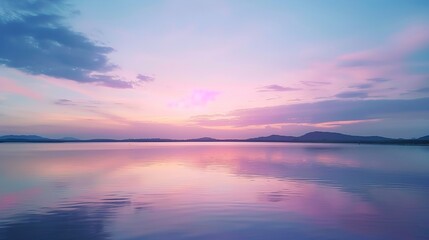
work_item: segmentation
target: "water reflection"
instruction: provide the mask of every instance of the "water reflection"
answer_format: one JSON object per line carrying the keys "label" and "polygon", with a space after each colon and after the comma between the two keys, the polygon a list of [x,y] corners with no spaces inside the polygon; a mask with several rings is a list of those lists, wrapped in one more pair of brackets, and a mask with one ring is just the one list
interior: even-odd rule
{"label": "water reflection", "polygon": [[29,213],[15,216],[0,229],[0,233],[3,239],[32,239],[36,240],[55,239],[92,239],[97,240],[110,239],[111,236],[106,228],[108,227],[108,223],[114,215],[116,209],[122,206],[129,204],[129,201],[117,199],[109,199],[99,203],[82,203],[74,205],[63,205],[61,208],[49,210],[43,213]]}
{"label": "water reflection", "polygon": [[199,143],[105,144],[10,144],[0,145],[0,239],[234,239],[328,239],[428,239],[429,208],[426,202],[429,197],[429,164],[427,160],[427,147],[324,144]]}

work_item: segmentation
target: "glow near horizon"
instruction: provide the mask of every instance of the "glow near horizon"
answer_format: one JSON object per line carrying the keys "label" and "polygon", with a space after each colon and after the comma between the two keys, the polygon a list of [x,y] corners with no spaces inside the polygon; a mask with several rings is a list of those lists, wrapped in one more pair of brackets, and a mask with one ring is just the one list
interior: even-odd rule
{"label": "glow near horizon", "polygon": [[[159,137],[186,138],[207,136],[216,137],[245,137],[274,134],[297,135],[314,130],[336,131],[362,135],[381,135],[395,137],[418,137],[429,134],[429,81],[429,4],[424,1],[399,1],[392,4],[387,1],[282,1],[129,1],[120,2],[78,1],[55,5],[62,10],[63,21],[69,31],[79,32],[97,45],[115,49],[105,55],[110,63],[120,66],[107,74],[133,82],[138,74],[150,77],[128,88],[100,86],[100,82],[83,83],[75,80],[41,74],[31,74],[11,65],[18,57],[4,54],[0,57],[9,61],[0,66],[0,134],[38,134],[46,136],[101,137]],[[27,11],[36,16],[40,12],[11,4],[5,10]],[[11,21],[7,11],[0,11],[5,26]],[[344,111],[348,104],[356,111]],[[34,55],[34,61],[38,60],[39,55]],[[375,112],[370,106],[378,106]]]}

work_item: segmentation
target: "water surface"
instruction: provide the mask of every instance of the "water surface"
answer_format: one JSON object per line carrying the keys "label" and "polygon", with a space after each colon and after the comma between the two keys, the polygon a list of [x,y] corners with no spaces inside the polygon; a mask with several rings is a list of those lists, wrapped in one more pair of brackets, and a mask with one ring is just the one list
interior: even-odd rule
{"label": "water surface", "polygon": [[237,143],[75,143],[57,144],[0,144],[0,239],[80,239],[148,239],[247,239],[429,239],[429,146],[396,146],[340,144]]}

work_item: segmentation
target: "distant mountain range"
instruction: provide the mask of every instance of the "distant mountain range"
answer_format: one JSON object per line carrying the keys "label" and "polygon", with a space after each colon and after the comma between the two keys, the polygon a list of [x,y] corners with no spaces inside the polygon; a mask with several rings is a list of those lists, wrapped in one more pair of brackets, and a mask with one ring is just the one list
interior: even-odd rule
{"label": "distant mountain range", "polygon": [[429,141],[429,135],[422,137],[417,140],[422,140]]}
{"label": "distant mountain range", "polygon": [[0,142],[52,142],[50,143],[59,142],[301,142],[324,143],[369,143],[392,144],[429,144],[429,135],[415,139],[397,139],[378,136],[357,136],[349,135],[333,132],[324,132],[317,131],[313,132],[310,132],[298,137],[292,136],[273,135],[246,139],[216,139],[208,137],[181,140],[175,139],[150,138],[132,139],[95,139],[83,140],[71,137],[67,137],[56,139],[48,138],[35,135],[10,135],[0,136]]}
{"label": "distant mountain range", "polygon": [[252,138],[247,140],[254,141],[259,141],[266,142],[264,141],[273,142],[331,142],[374,142],[391,141],[395,139],[393,139],[377,136],[359,136],[347,135],[339,133],[331,132],[322,132],[317,131],[313,132],[307,133],[299,137],[289,136],[273,135],[265,137]]}
{"label": "distant mountain range", "polygon": [[28,141],[42,141],[51,140],[51,139],[35,135],[7,135],[3,136],[0,136],[0,141],[19,141],[23,140]]}

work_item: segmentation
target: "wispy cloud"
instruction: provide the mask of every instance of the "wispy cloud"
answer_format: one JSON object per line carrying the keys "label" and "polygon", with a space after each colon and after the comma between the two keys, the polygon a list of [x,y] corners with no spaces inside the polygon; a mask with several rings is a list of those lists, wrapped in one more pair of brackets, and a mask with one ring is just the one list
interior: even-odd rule
{"label": "wispy cloud", "polygon": [[429,87],[424,87],[422,88],[416,89],[412,92],[421,93],[429,93]]}
{"label": "wispy cloud", "polygon": [[108,103],[89,100],[78,100],[62,99],[58,99],[54,101],[53,100],[53,104],[70,108],[84,112],[94,114],[105,119],[116,123],[125,124],[129,124],[130,122],[129,120],[116,114],[111,113],[107,110],[122,104],[118,103]]}
{"label": "wispy cloud", "polygon": [[390,81],[390,79],[384,78],[371,78],[367,79],[367,81],[375,83],[381,83]]}
{"label": "wispy cloud", "polygon": [[32,99],[39,100],[42,98],[42,95],[28,88],[26,88],[17,84],[13,81],[6,78],[4,78],[0,77],[0,93],[2,92],[6,92],[21,95]]}
{"label": "wispy cloud", "polygon": [[294,91],[301,90],[297,88],[287,87],[279,85],[273,84],[274,85],[269,85],[265,86],[258,90],[258,92],[283,92]]}
{"label": "wispy cloud", "polygon": [[401,95],[417,94],[429,94],[429,87],[421,87],[423,88],[418,88],[404,93]]}
{"label": "wispy cloud", "polygon": [[373,85],[368,83],[364,83],[362,84],[358,84],[350,86],[351,88],[362,89],[368,89],[372,87],[373,87]]}
{"label": "wispy cloud", "polygon": [[58,105],[69,106],[74,106],[78,105],[74,102],[68,99],[57,99],[59,100],[55,100],[54,103],[54,104]]}
{"label": "wispy cloud", "polygon": [[78,107],[83,109],[96,108],[105,109],[111,107],[116,107],[121,106],[119,107],[123,107],[125,106],[121,103],[117,102],[109,103],[111,102],[103,102],[92,100],[81,100],[61,99],[57,99],[52,102],[53,104],[61,106],[73,106]]}
{"label": "wispy cloud", "polygon": [[421,68],[426,65],[428,59],[427,50],[429,46],[429,31],[428,25],[415,23],[409,25],[386,39],[384,43],[377,47],[370,48],[341,53],[334,57],[309,62],[306,67],[285,72],[284,77],[294,84],[300,83],[305,86],[302,91],[317,98],[324,97],[331,98],[348,88],[353,88],[359,90],[371,89],[371,94],[386,96],[393,98],[399,97],[402,92],[407,92],[414,89],[418,86],[422,86],[427,80],[427,71]]}
{"label": "wispy cloud", "polygon": [[312,87],[321,86],[328,85],[332,84],[330,82],[318,81],[301,81],[302,84],[307,86]]}
{"label": "wispy cloud", "polygon": [[155,80],[153,77],[147,76],[142,74],[138,74],[136,77],[139,82],[151,82]]}
{"label": "wispy cloud", "polygon": [[382,83],[391,81],[390,79],[384,78],[370,78],[365,80],[367,81],[366,83],[358,84],[350,86],[350,88],[363,89],[368,89],[373,87],[377,85]]}
{"label": "wispy cloud", "polygon": [[115,88],[132,88],[135,83],[122,77],[110,74],[109,72],[119,67],[109,62],[108,54],[112,52],[113,48],[99,44],[68,26],[64,23],[65,17],[63,13],[68,11],[66,1],[38,0],[34,1],[30,0],[3,0],[0,6],[0,64],[12,68],[34,75],[43,75],[55,78],[67,79],[81,83],[90,83]]}
{"label": "wispy cloud", "polygon": [[[411,25],[396,35],[386,44],[380,48],[357,52],[345,55],[341,57],[337,64],[339,67],[352,68],[363,68],[367,67],[376,68],[388,67],[402,62],[407,58],[407,63],[412,63],[412,55],[421,49],[429,46],[429,31],[427,25]],[[389,79],[376,78],[372,78],[373,81],[378,82],[384,82]]]}
{"label": "wispy cloud", "polygon": [[368,93],[363,91],[347,91],[345,92],[341,92],[335,95],[335,97],[340,98],[366,98],[368,97]]}

